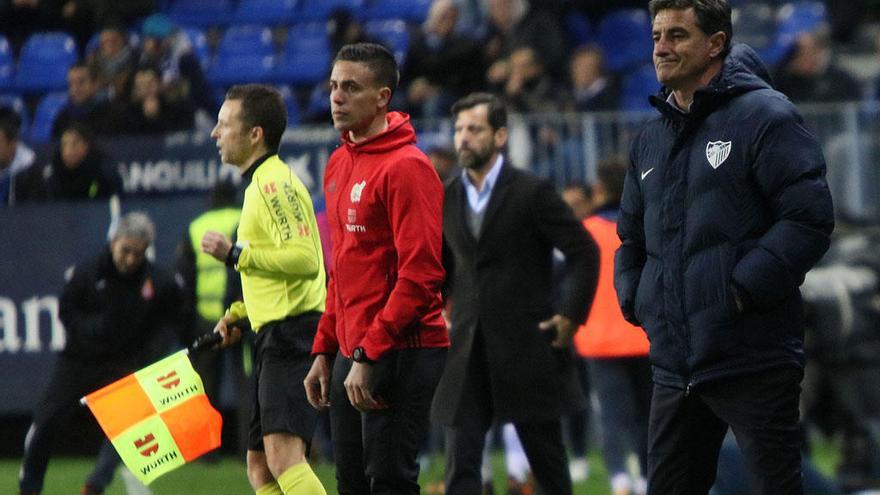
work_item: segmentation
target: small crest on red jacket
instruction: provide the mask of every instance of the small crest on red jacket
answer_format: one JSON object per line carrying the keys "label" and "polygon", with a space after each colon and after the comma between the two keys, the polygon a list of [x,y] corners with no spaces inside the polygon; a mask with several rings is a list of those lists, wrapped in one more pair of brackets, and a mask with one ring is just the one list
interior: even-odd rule
{"label": "small crest on red jacket", "polygon": [[147,278],[144,282],[141,288],[141,295],[144,300],[150,300],[154,297],[155,293],[155,289],[151,278]]}
{"label": "small crest on red jacket", "polygon": [[731,141],[715,141],[707,143],[706,152],[706,156],[709,163],[713,169],[717,169],[729,156],[731,148]]}
{"label": "small crest on red jacket", "polygon": [[353,203],[360,202],[363,190],[366,184],[366,180],[362,180],[362,181],[353,185],[351,190],[350,197],[351,202]]}

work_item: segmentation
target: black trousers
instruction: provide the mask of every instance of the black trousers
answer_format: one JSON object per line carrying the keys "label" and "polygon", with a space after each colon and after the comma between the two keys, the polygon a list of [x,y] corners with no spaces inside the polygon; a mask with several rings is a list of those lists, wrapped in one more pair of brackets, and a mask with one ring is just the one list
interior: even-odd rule
{"label": "black trousers", "polygon": [[649,431],[648,462],[648,495],[706,495],[715,479],[720,447],[729,426],[732,430],[746,461],[749,488],[752,495],[802,495],[801,453],[803,438],[798,424],[800,388],[803,370],[793,367],[766,370],[750,374],[721,379],[692,388],[690,392],[655,384],[652,398]]}
{"label": "black trousers", "polygon": [[418,476],[419,472],[418,454],[428,434],[430,405],[445,362],[447,348],[428,348],[424,349],[404,349],[387,352],[374,366],[372,394],[380,397],[390,406],[386,409],[364,412],[357,411],[348,400],[344,386],[344,381],[352,365],[352,361],[339,354],[335,358],[332,374],[330,397],[330,420],[336,467],[338,493],[342,495],[419,494]]}
{"label": "black trousers", "polygon": [[[105,361],[86,362],[64,356],[59,356],[49,385],[37,407],[25,443],[19,482],[21,492],[41,492],[52,449],[56,435],[63,433],[62,427],[79,407],[80,398],[134,371],[135,366],[109,363]],[[111,482],[115,469],[121,461],[112,445],[105,439],[97,459],[96,465],[86,482],[96,488],[103,489]]]}
{"label": "black trousers", "polygon": [[[471,359],[468,378],[461,401],[468,408],[456,425],[446,427],[446,454],[445,494],[450,495],[480,495],[482,491],[481,469],[482,457],[486,434],[494,419],[485,352],[481,341],[476,341]],[[561,420],[556,420],[513,423],[522,444],[532,472],[537,483],[546,495],[572,495],[572,487],[562,435]]]}

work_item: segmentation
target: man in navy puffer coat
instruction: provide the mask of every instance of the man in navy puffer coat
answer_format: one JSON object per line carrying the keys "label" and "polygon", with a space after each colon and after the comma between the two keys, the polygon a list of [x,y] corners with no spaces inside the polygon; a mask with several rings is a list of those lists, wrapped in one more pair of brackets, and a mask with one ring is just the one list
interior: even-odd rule
{"label": "man in navy puffer coat", "polygon": [[643,326],[651,342],[650,354],[655,383],[650,423],[649,464],[649,493],[672,494],[706,493],[714,480],[718,451],[727,428],[731,426],[748,463],[752,493],[775,494],[802,493],[799,450],[798,403],[803,366],[803,313],[799,288],[805,274],[825,253],[833,226],[833,211],[821,148],[787,98],[772,88],[768,72],[751,47],[731,43],[730,8],[724,0],[652,0],[654,62],[659,82],[665,87],[650,101],[662,115],[647,123],[633,144],[618,226],[622,242],[615,259],[615,285],[623,313],[630,322]]}

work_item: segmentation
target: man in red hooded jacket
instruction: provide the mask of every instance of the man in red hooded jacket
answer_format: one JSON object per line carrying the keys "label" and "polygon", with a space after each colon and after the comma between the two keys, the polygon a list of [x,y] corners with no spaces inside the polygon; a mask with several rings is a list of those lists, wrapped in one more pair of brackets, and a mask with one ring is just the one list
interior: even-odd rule
{"label": "man in red hooded jacket", "polygon": [[387,110],[399,77],[396,63],[391,52],[377,44],[359,43],[342,47],[335,58],[330,79],[331,110],[335,128],[342,133],[342,143],[329,160],[323,183],[332,245],[327,304],[312,349],[315,360],[304,382],[310,402],[319,409],[329,406],[339,494],[419,494],[417,452],[428,430],[430,402],[442,371],[449,342],[444,320],[440,290],[445,274],[441,263],[443,187],[427,157],[415,147],[415,133],[406,114]]}

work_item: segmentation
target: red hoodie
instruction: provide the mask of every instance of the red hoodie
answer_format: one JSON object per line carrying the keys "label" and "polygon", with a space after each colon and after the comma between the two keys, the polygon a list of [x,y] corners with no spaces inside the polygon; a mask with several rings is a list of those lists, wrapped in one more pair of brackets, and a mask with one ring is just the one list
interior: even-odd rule
{"label": "red hoodie", "polygon": [[325,173],[324,190],[331,235],[332,255],[326,310],[320,322],[313,346],[312,353],[334,353],[339,349],[348,358],[355,347],[362,346],[368,358],[376,360],[390,349],[441,347],[449,346],[448,332],[441,314],[442,304],[440,290],[445,274],[441,261],[443,189],[437,174],[425,155],[415,145],[415,133],[405,113],[391,112],[387,114],[388,127],[384,132],[360,143],[352,143],[344,132],[341,145],[331,156]]}

